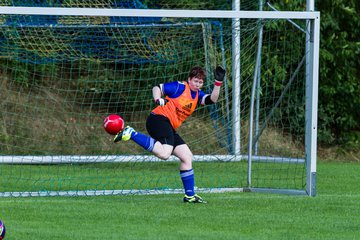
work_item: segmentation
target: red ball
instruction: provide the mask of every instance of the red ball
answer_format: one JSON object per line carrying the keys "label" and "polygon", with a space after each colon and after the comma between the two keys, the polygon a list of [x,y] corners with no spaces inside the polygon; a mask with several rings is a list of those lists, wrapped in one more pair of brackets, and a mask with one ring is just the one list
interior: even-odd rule
{"label": "red ball", "polygon": [[103,123],[104,128],[108,134],[115,135],[124,129],[124,121],[119,115],[113,114],[106,117]]}

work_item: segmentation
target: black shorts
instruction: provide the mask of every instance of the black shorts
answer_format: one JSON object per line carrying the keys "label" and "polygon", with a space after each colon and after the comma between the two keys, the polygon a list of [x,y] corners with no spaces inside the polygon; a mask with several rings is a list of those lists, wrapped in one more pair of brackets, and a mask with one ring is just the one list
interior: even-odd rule
{"label": "black shorts", "polygon": [[169,120],[169,119],[161,115],[156,115],[151,113],[148,117],[146,123],[146,127],[148,132],[151,137],[163,144],[166,144],[174,146],[174,148],[179,145],[185,144],[184,140],[176,133]]}

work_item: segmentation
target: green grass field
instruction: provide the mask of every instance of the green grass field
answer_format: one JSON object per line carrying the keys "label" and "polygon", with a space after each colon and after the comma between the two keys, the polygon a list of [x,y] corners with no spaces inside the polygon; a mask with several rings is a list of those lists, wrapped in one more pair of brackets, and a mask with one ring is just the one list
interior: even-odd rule
{"label": "green grass field", "polygon": [[360,163],[323,163],[319,162],[317,176],[317,196],[313,198],[309,197],[268,194],[248,193],[202,194],[204,198],[210,202],[205,205],[191,205],[182,203],[182,195],[126,196],[81,197],[47,197],[25,198],[0,198],[0,218],[5,222],[7,229],[6,239],[12,240],[35,239],[360,239]]}

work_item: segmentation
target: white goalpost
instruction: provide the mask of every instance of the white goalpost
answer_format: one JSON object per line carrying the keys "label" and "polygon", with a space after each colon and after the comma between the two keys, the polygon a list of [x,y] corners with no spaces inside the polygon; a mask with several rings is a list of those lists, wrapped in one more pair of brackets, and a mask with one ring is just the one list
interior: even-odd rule
{"label": "white goalpost", "polygon": [[64,7],[22,7],[0,6],[0,66],[0,94],[2,98],[0,120],[4,123],[0,131],[0,197],[41,196],[85,196],[131,194],[157,194],[182,193],[178,176],[173,173],[179,160],[173,156],[165,162],[145,152],[133,143],[114,144],[102,128],[102,121],[107,114],[116,113],[122,115],[126,123],[145,133],[145,118],[154,106],[150,97],[152,86],[167,81],[184,80],[192,65],[203,65],[207,72],[205,91],[212,87],[214,65],[221,65],[228,71],[217,106],[201,106],[179,131],[194,153],[198,192],[220,192],[243,191],[281,193],[316,196],[316,152],[320,14],[312,9],[310,4],[304,12],[286,11],[198,10],[74,8]]}

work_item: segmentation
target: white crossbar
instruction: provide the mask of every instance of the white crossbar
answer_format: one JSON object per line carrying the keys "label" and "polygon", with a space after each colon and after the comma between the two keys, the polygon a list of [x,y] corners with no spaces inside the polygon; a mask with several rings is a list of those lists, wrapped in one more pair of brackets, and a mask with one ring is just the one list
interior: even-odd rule
{"label": "white crossbar", "polygon": [[92,8],[64,8],[42,7],[0,7],[0,14],[35,15],[51,15],[74,16],[112,16],[135,17],[163,17],[186,18],[233,18],[262,19],[260,18],[269,19],[314,19],[319,18],[320,14],[319,12],[291,11],[253,11],[207,10],[166,10],[144,9],[114,9]]}

